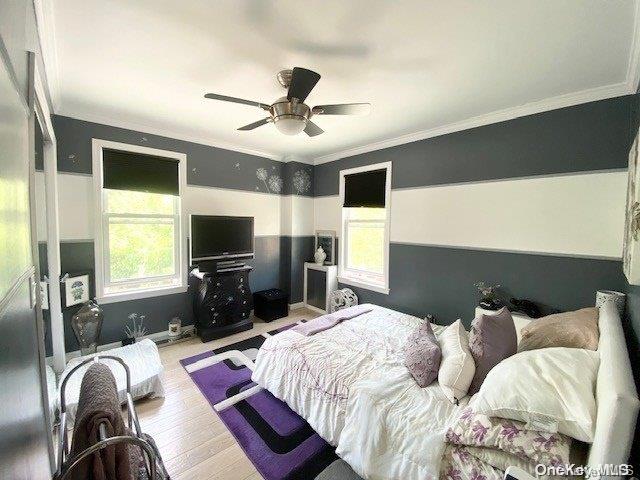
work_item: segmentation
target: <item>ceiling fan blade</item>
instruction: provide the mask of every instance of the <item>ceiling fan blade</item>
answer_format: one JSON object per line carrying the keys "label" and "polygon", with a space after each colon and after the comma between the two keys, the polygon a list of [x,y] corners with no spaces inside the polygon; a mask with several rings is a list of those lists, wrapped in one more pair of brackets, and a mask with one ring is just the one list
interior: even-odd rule
{"label": "ceiling fan blade", "polygon": [[233,97],[211,93],[205,94],[205,98],[223,101],[241,104],[258,107],[268,111],[270,109],[270,105],[264,104],[259,102]]}
{"label": "ceiling fan blade", "polygon": [[239,128],[236,130],[245,131],[252,130],[258,127],[266,124],[270,122],[272,118],[268,117],[267,118],[257,121]]}
{"label": "ceiling fan blade", "polygon": [[323,114],[326,115],[365,115],[371,112],[371,104],[367,103],[353,103],[351,104],[320,105],[313,107],[312,112],[315,115]]}
{"label": "ceiling fan blade", "polygon": [[298,99],[302,104],[315,86],[321,77],[318,73],[312,71],[301,67],[294,67],[292,71],[292,76],[287,96],[288,100],[294,98]]}
{"label": "ceiling fan blade", "polygon": [[325,132],[317,125],[311,121],[307,121],[306,127],[305,127],[304,131],[308,136],[313,137],[321,134]]}

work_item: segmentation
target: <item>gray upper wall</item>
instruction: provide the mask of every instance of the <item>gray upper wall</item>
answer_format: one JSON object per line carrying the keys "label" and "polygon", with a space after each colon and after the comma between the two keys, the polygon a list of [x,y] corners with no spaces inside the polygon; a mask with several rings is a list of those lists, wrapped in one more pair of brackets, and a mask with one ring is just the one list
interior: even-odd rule
{"label": "gray upper wall", "polygon": [[315,196],[338,195],[339,170],[393,160],[392,188],[402,188],[577,172],[623,168],[627,168],[629,139],[629,121],[634,104],[632,95],[574,106],[518,118],[358,155],[315,166]]}
{"label": "gray upper wall", "polygon": [[58,168],[59,172],[92,174],[92,139],[95,138],[184,153],[188,156],[187,184],[277,194],[293,194],[305,196],[313,196],[313,167],[299,162],[283,162],[206,145],[85,121],[63,116],[53,115],[53,122],[58,148]]}
{"label": "gray upper wall", "polygon": [[314,166],[294,161],[283,163],[282,172],[284,183],[283,194],[287,195],[314,196]]}

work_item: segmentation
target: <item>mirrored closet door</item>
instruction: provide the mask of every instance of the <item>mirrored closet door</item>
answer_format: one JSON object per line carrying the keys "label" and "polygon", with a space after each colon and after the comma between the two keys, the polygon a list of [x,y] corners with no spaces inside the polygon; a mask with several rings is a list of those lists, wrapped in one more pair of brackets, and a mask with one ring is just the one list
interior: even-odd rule
{"label": "mirrored closet door", "polygon": [[46,408],[46,415],[49,425],[51,466],[55,469],[54,450],[58,409],[57,379],[65,366],[65,353],[63,323],[60,292],[60,244],[58,218],[57,163],[55,136],[46,97],[42,88],[36,66],[32,62],[31,102],[32,124],[32,159],[30,189],[32,244],[39,282],[39,307],[37,316],[41,363],[41,379],[43,404]]}

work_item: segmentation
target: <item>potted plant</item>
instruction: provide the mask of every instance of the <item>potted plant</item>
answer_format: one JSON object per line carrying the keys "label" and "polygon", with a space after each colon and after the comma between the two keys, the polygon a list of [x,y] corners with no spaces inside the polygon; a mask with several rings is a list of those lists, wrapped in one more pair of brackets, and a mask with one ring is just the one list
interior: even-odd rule
{"label": "potted plant", "polygon": [[147,334],[147,330],[144,324],[145,315],[140,315],[136,313],[132,313],[128,315],[128,319],[131,321],[131,325],[127,324],[124,329],[126,336],[121,343],[124,345],[129,345],[135,343],[138,339],[143,337]]}
{"label": "potted plant", "polygon": [[489,285],[484,282],[478,282],[474,284],[481,296],[479,304],[480,307],[487,310],[498,310],[504,305],[502,301],[498,296],[497,291],[500,287],[500,285]]}

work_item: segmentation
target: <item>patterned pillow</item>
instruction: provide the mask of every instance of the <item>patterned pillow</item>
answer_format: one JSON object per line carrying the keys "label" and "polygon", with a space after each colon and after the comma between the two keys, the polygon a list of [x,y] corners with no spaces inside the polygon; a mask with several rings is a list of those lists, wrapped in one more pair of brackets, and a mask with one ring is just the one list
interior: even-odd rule
{"label": "patterned pillow", "polygon": [[476,364],[475,374],[468,393],[471,395],[478,392],[486,376],[492,368],[503,360],[517,353],[517,337],[514,322],[509,310],[504,307],[494,314],[481,314],[472,321],[469,338],[469,347]]}
{"label": "patterned pillow", "polygon": [[409,337],[404,347],[405,359],[405,365],[420,387],[425,387],[430,384],[437,378],[441,359],[441,349],[433,332],[430,322],[426,321],[416,328]]}

